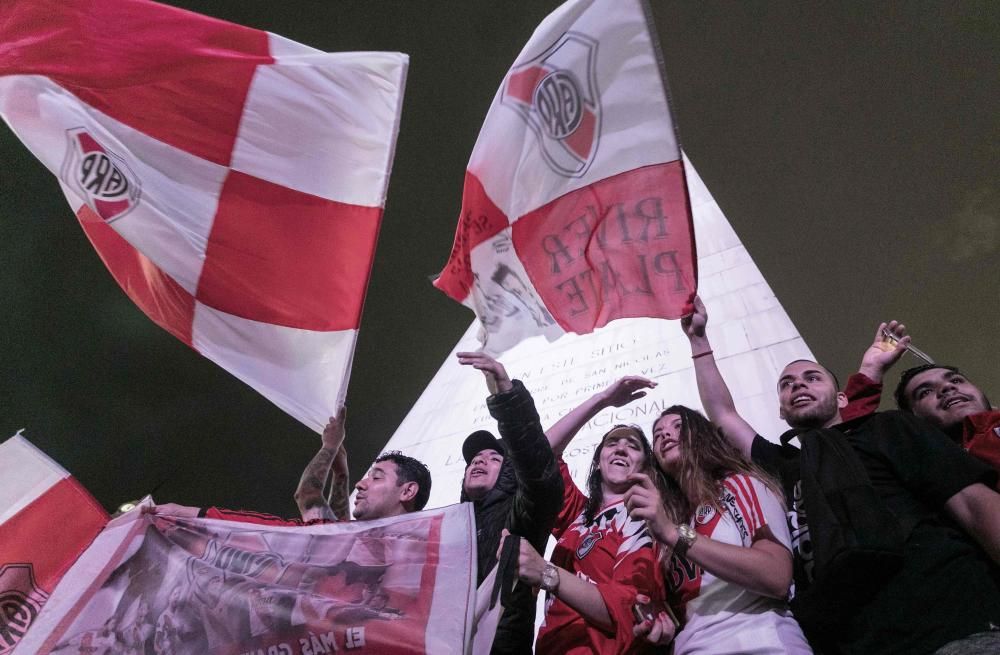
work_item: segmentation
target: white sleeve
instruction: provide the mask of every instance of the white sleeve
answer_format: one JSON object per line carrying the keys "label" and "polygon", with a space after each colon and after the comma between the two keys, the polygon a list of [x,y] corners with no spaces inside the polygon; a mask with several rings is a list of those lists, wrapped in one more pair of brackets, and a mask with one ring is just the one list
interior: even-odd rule
{"label": "white sleeve", "polygon": [[763,523],[767,525],[777,541],[791,551],[791,540],[787,521],[786,512],[781,501],[771,489],[756,477],[749,477],[763,513]]}

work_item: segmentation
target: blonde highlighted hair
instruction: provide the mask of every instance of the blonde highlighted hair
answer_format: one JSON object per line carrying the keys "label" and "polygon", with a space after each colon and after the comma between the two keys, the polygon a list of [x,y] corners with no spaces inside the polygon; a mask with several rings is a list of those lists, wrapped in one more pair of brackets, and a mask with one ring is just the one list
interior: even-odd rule
{"label": "blonde highlighted hair", "polygon": [[778,499],[783,499],[784,495],[776,480],[759,466],[748,459],[725,438],[718,427],[697,411],[681,405],[675,405],[665,409],[653,424],[655,444],[655,424],[669,415],[678,415],[681,423],[678,439],[680,454],[680,463],[674,475],[663,471],[665,484],[669,491],[664,496],[664,504],[672,520],[676,522],[687,522],[700,505],[709,505],[721,513],[726,512],[720,502],[724,479],[733,474],[746,474],[758,479],[772,491]]}

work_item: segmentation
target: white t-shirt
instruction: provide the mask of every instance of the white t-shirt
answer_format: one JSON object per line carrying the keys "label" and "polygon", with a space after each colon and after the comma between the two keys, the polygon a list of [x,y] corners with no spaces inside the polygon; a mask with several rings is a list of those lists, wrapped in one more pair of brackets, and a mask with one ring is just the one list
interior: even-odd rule
{"label": "white t-shirt", "polygon": [[[665,573],[668,593],[674,606],[682,611],[685,621],[675,640],[674,655],[712,654],[721,655],[726,653],[755,654],[812,653],[810,647],[784,601],[761,596],[738,585],[719,579],[699,566],[675,555],[668,561]],[[776,495],[756,478],[739,473],[725,478],[720,504],[726,511],[721,514],[710,505],[699,506],[695,513],[693,526],[698,535],[728,544],[750,547],[758,530],[767,525],[777,541],[790,550],[790,538],[784,510]]]}

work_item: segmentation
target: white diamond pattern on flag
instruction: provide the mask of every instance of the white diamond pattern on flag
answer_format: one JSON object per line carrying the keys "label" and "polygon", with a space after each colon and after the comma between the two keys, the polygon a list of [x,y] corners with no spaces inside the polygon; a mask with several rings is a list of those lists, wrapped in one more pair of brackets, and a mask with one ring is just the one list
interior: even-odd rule
{"label": "white diamond pattern on flag", "polygon": [[254,388],[318,433],[344,398],[392,162],[408,58],[401,53],[323,53],[275,35],[143,0],[11,0],[0,4],[0,116],[55,176],[88,238],[120,286],[153,321]]}

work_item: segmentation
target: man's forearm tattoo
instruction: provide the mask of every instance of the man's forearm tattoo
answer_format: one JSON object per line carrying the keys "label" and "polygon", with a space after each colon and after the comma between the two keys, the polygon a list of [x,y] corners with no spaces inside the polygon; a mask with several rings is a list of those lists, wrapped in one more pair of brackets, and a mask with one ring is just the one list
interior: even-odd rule
{"label": "man's forearm tattoo", "polygon": [[324,447],[320,449],[307,466],[303,474],[295,494],[295,498],[301,511],[307,510],[326,504],[323,494],[324,483],[329,473],[334,456],[333,452]]}

